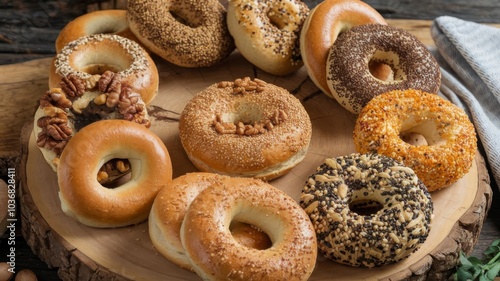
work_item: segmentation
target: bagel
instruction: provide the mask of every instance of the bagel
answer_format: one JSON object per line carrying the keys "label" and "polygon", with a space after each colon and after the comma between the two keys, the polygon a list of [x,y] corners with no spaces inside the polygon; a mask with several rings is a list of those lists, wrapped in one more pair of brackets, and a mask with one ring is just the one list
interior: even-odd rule
{"label": "bagel", "polygon": [[332,158],[327,158],[314,174],[308,177],[300,198],[300,204],[308,214],[315,228],[320,252],[329,259],[339,263],[357,267],[366,267],[370,268],[395,263],[408,257],[422,245],[429,235],[433,214],[433,205],[430,195],[425,186],[411,169],[388,157],[376,154],[355,154]]}
{"label": "bagel", "polygon": [[55,46],[57,54],[70,42],[84,36],[95,34],[114,34],[125,37],[134,41],[139,42],[135,35],[130,30],[126,18],[126,10],[116,10],[110,9],[108,10],[98,10],[87,13],[78,17],[71,21],[61,30],[56,39]]}
{"label": "bagel", "polygon": [[[399,28],[387,25],[375,24],[367,24],[353,27],[339,36],[330,50],[327,65],[327,82],[332,95],[341,105],[352,113],[359,114],[360,110],[375,96],[393,90],[417,89],[431,93],[437,93],[441,83],[441,77],[440,68],[437,62],[426,46],[410,33]],[[370,62],[376,62],[390,66],[393,72],[393,79],[389,81],[384,81],[374,77],[369,68]]]}
{"label": "bagel", "polygon": [[143,101],[148,105],[154,98],[158,91],[159,80],[158,73],[155,63],[143,48],[135,42],[121,36],[109,34],[95,34],[81,37],[67,44],[56,56],[50,69],[49,78],[49,88],[55,88],[60,87],[60,83],[63,77],[72,75],[84,80],[92,79],[93,75],[100,75],[109,70],[119,74],[121,78],[129,84],[135,91],[141,95]]}
{"label": "bagel", "polygon": [[306,4],[299,0],[272,0],[266,1],[260,0],[254,1],[232,0],[228,2],[227,25],[230,33],[233,37],[237,48],[241,55],[254,65],[262,70],[275,75],[287,75],[299,69],[303,64],[299,47],[299,39],[302,26],[309,12],[309,9]]}
{"label": "bagel", "polygon": [[[181,242],[180,233],[181,226],[186,213],[191,203],[201,191],[213,184],[218,184],[229,177],[211,173],[194,172],[183,175],[172,180],[159,192],[154,202],[149,218],[149,234],[154,246],[161,254],[174,263],[179,266],[186,269],[193,270]],[[235,221],[230,224],[230,230],[234,239],[246,246],[258,249],[265,249],[270,247],[271,243],[268,236],[264,233],[256,228],[240,222]]]}
{"label": "bagel", "polygon": [[169,0],[128,0],[127,5],[127,20],[131,30],[147,48],[167,61],[182,67],[205,67],[213,65],[221,61],[229,55],[235,48],[233,39],[228,31],[226,21],[226,11],[223,5],[217,0],[195,1]]}
{"label": "bagel", "polygon": [[67,143],[75,133],[92,122],[104,119],[121,119],[137,123],[149,128],[151,123],[146,106],[139,94],[134,92],[129,84],[120,79],[120,75],[111,71],[106,71],[101,75],[93,75],[89,80],[84,80],[74,75],[70,75],[61,79],[60,87],[48,89],[41,97],[34,118],[34,127],[33,131],[36,138],[37,145],[47,162],[55,172],[59,162],[59,158]]}
{"label": "bagel", "polygon": [[[219,184],[214,184],[199,193],[190,206],[181,227],[181,242],[196,273],[204,280],[307,280],[315,267],[317,252],[316,238],[310,220],[297,202],[283,192],[262,181],[254,179],[230,178]],[[254,225],[268,234],[272,242],[272,246],[262,250],[250,248],[240,244],[233,239],[229,229],[230,223],[235,220]]]}
{"label": "bagel", "polygon": [[[147,220],[156,195],[172,178],[172,169],[171,160],[167,149],[159,137],[150,130],[139,124],[122,120],[102,120],[86,126],[71,138],[61,155],[57,173],[59,188],[59,196],[63,212],[85,225],[100,228],[120,227],[140,223]],[[117,187],[109,188],[100,184],[97,179],[97,174],[100,168],[111,159],[127,159],[131,167],[130,179]]]}
{"label": "bagel", "polygon": [[225,81],[213,84],[199,93],[189,101],[181,114],[179,125],[180,137],[181,142],[190,160],[201,171],[223,174],[238,177],[253,177],[269,180],[283,175],[299,163],[305,157],[310,142],[312,131],[311,123],[308,115],[300,101],[284,89],[258,79],[251,80],[247,77],[242,79],[237,79],[233,82]]}
{"label": "bagel", "polygon": [[[360,113],[356,121],[353,134],[354,143],[357,151],[361,153],[376,152],[394,158],[414,170],[430,192],[436,191],[452,184],[465,175],[472,166],[477,148],[477,139],[474,127],[465,112],[455,105],[437,95],[416,90],[406,90],[404,91],[393,91],[382,94],[372,99]],[[426,141],[423,145],[413,145],[402,140],[403,136],[411,133],[416,133],[422,135]]]}
{"label": "bagel", "polygon": [[[369,23],[386,24],[385,19],[374,9],[370,5],[358,0],[325,0],[316,5],[310,12],[303,25],[300,37],[300,49],[303,62],[309,76],[316,86],[323,92],[329,96],[333,97],[328,87],[326,74],[328,55],[331,48],[340,34],[350,29],[351,27]],[[392,72],[388,66],[379,65],[374,67],[373,73],[378,70],[378,74],[374,75],[382,80],[387,80]]]}

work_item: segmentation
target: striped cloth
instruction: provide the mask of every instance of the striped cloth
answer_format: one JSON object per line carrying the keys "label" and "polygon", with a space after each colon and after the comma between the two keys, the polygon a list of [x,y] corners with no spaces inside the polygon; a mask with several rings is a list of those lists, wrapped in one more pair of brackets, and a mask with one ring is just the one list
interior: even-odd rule
{"label": "striped cloth", "polygon": [[476,128],[480,143],[483,147],[486,155],[486,160],[497,186],[500,186],[500,29],[448,16],[444,16],[434,19],[431,29],[431,34],[436,46],[435,55],[442,68],[442,85],[439,93],[444,96],[465,110],[469,115]]}

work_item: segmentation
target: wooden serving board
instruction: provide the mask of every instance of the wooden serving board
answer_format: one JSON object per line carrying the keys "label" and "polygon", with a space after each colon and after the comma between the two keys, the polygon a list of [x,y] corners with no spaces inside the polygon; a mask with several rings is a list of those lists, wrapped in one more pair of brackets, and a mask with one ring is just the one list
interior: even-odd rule
{"label": "wooden serving board", "polygon": [[[23,234],[33,251],[51,267],[59,267],[59,276],[64,280],[199,280],[196,274],[179,268],[160,255],[154,248],[149,238],[147,223],[115,229],[98,229],[85,226],[65,215],[60,208],[56,175],[45,162],[37,147],[30,123],[24,127],[21,135],[22,149],[20,165],[21,181],[21,192],[20,197],[23,225]],[[355,152],[352,136],[356,116],[342,108],[337,102],[319,91],[308,77],[304,68],[286,77],[276,77],[258,70],[236,51],[220,65],[208,68],[191,69],[174,66],[155,57],[161,81],[159,93],[148,109],[154,121],[151,130],[157,133],[167,146],[172,160],[174,177],[196,170],[185,154],[178,137],[178,118],[184,106],[196,93],[214,83],[245,77],[255,77],[287,89],[301,101],[309,114],[313,125],[313,133],[309,152],[303,161],[286,175],[270,182],[297,200],[306,179],[327,157],[335,157]],[[397,264],[373,269],[355,268],[338,264],[320,257],[310,280],[330,280],[333,276],[348,280],[372,279],[391,280],[415,279],[438,280],[450,275],[456,263],[459,251],[470,252],[477,239],[490,204],[492,191],[487,183],[488,176],[483,158],[478,152],[475,162],[467,175],[452,186],[432,194],[435,210],[431,233],[424,245],[407,259]]]}

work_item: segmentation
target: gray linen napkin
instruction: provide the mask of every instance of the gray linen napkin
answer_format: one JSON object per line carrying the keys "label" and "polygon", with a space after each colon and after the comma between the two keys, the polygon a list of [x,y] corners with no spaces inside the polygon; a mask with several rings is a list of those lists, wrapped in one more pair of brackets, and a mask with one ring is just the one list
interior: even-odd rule
{"label": "gray linen napkin", "polygon": [[436,57],[442,68],[442,85],[439,93],[465,110],[469,115],[476,128],[479,140],[484,148],[487,161],[497,186],[500,186],[500,29],[493,27],[463,20],[448,16],[444,16],[434,19],[431,29],[431,34],[437,48]]}

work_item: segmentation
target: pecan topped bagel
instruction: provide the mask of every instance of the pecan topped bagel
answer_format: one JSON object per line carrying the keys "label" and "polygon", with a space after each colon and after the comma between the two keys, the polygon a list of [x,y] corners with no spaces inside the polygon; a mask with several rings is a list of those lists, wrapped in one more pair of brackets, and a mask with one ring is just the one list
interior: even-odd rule
{"label": "pecan topped bagel", "polygon": [[267,181],[285,174],[304,159],[308,149],[312,133],[312,127],[309,115],[299,100],[285,89],[262,80],[246,77],[230,81],[223,81],[212,85],[202,91],[189,101],[182,113],[179,124],[180,140],[190,160],[200,171],[211,172],[233,176],[261,178]]}
{"label": "pecan topped bagel", "polygon": [[59,157],[65,146],[71,137],[82,128],[95,121],[105,119],[119,119],[128,120],[149,127],[150,121],[145,104],[140,95],[132,89],[129,83],[121,79],[120,75],[111,71],[106,71],[101,75],[94,75],[89,79],[82,79],[73,75],[63,77],[59,87],[50,89],[44,93],[40,99],[40,104],[35,114],[34,123],[34,132],[37,144],[46,160],[55,171]]}

